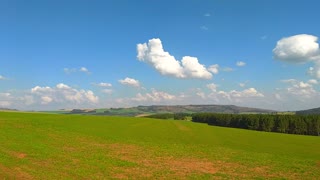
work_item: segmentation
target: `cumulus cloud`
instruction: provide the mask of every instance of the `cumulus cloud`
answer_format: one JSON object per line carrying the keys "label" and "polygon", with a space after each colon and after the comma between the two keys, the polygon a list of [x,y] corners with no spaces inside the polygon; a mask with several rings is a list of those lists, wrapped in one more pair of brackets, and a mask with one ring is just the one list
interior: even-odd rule
{"label": "cumulus cloud", "polygon": [[241,87],[245,87],[247,85],[244,83],[239,83],[240,88]]}
{"label": "cumulus cloud", "polygon": [[59,103],[63,104],[66,103],[70,103],[81,104],[86,103],[93,104],[98,103],[99,99],[97,96],[95,96],[93,92],[89,90],[79,90],[62,83],[60,83],[53,87],[46,86],[46,87],[35,86],[35,87],[31,89],[31,92],[35,97],[40,99],[40,103],[42,104]]}
{"label": "cumulus cloud", "polygon": [[287,80],[283,80],[284,83],[290,83],[288,84],[292,85],[287,88],[286,89],[287,93],[288,93],[297,97],[301,99],[307,99],[311,98],[316,97],[320,94],[316,91],[313,86],[318,83],[317,80],[312,79],[307,82],[299,81],[295,79],[289,79]]}
{"label": "cumulus cloud", "polygon": [[214,65],[209,66],[208,71],[212,72],[214,74],[218,74],[219,72],[219,65],[218,64],[214,64]]}
{"label": "cumulus cloud", "polygon": [[309,67],[308,71],[307,72],[308,74],[316,78],[320,79],[320,60],[318,60],[317,62],[316,60],[314,67]]}
{"label": "cumulus cloud", "polygon": [[63,69],[66,74],[77,73],[75,72],[80,72],[88,74],[90,74],[90,71],[85,67],[81,67],[79,68],[65,68]]}
{"label": "cumulus cloud", "polygon": [[0,93],[0,107],[2,108],[6,108],[10,107],[12,103],[11,103],[10,99],[11,95],[10,93]]}
{"label": "cumulus cloud", "polygon": [[284,61],[295,63],[304,63],[310,61],[319,60],[320,56],[320,53],[319,44],[317,43],[318,37],[311,35],[305,34],[301,34],[299,35],[295,35],[290,37],[282,38],[282,39],[278,41],[276,46],[273,50],[274,56],[274,58],[279,60]]}
{"label": "cumulus cloud", "polygon": [[213,99],[217,102],[228,102],[233,103],[240,102],[244,100],[247,100],[251,98],[261,98],[265,96],[254,88],[251,88],[245,89],[242,91],[232,90],[228,92],[226,91],[219,91],[217,87],[219,86],[211,82],[211,84],[207,84],[207,88],[210,89],[211,93],[209,95],[208,93],[208,98]]}
{"label": "cumulus cloud", "polygon": [[149,93],[143,94],[139,93],[131,100],[136,101],[142,102],[140,101],[155,102],[159,102],[175,100],[177,97],[166,92],[160,91],[158,91],[154,89],[153,88],[151,93]]}
{"label": "cumulus cloud", "polygon": [[196,57],[184,56],[181,61],[175,59],[175,57],[171,55],[163,49],[162,43],[160,39],[149,39],[148,43],[138,44],[137,47],[137,57],[139,61],[145,62],[149,64],[153,67],[160,73],[163,75],[173,76],[177,78],[191,78],[208,79],[212,79],[212,74],[206,69],[205,65],[199,63],[198,59]]}
{"label": "cumulus cloud", "polygon": [[246,64],[246,63],[242,61],[239,61],[235,64],[240,67],[247,65]]}
{"label": "cumulus cloud", "polygon": [[89,71],[86,67],[82,67],[78,70],[81,72],[89,73]]}
{"label": "cumulus cloud", "polygon": [[119,80],[120,83],[124,85],[135,87],[140,87],[140,82],[139,81],[132,78],[127,77],[124,79]]}
{"label": "cumulus cloud", "polygon": [[50,97],[48,96],[42,96],[41,99],[41,101],[42,99],[41,104],[48,104],[54,100]]}
{"label": "cumulus cloud", "polygon": [[216,84],[212,83],[211,84],[207,84],[207,88],[211,90],[213,92],[217,92],[217,88],[218,86]]}
{"label": "cumulus cloud", "polygon": [[273,50],[274,58],[283,61],[293,63],[297,63],[304,64],[302,63],[312,62],[314,63],[314,67],[310,67],[307,72],[308,74],[312,76],[320,79],[320,50],[318,41],[318,37],[311,35],[305,34],[301,34],[293,36],[289,37],[283,38],[282,39],[278,41],[276,46]]}
{"label": "cumulus cloud", "polygon": [[184,72],[187,77],[199,78],[199,79],[203,78],[206,79],[210,79],[212,78],[212,74],[209,72],[207,70],[204,65],[200,64],[197,58],[188,56],[184,56],[182,60],[182,65],[184,68]]}

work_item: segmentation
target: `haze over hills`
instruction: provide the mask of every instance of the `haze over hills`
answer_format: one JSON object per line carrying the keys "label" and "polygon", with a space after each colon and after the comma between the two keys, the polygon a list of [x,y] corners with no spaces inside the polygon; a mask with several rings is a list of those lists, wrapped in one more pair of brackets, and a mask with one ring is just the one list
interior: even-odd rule
{"label": "haze over hills", "polygon": [[135,116],[147,114],[168,113],[196,113],[201,112],[224,113],[230,113],[234,114],[247,113],[271,113],[277,111],[271,110],[261,109],[257,108],[243,107],[232,105],[153,105],[149,106],[141,106],[126,108],[121,108],[99,109],[74,109],[70,111],[64,111],[74,114],[81,114],[104,115],[116,115]]}
{"label": "haze over hills", "polygon": [[311,109],[304,110],[296,111],[296,114],[304,115],[305,114],[320,114],[320,107]]}

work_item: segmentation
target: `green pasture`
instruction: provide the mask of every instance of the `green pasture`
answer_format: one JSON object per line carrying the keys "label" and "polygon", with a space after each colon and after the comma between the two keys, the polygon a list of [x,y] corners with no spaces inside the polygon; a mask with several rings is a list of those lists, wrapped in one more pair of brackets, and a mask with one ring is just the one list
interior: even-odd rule
{"label": "green pasture", "polygon": [[161,120],[144,118],[96,116],[68,115],[38,113],[0,112],[0,179],[318,179],[320,175],[320,137],[282,134],[218,127],[187,121]]}

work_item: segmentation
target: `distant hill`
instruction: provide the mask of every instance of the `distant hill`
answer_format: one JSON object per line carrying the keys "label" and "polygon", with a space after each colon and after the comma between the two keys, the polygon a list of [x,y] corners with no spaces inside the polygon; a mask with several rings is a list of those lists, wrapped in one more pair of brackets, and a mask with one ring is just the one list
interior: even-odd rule
{"label": "distant hill", "polygon": [[201,112],[224,113],[230,113],[234,114],[247,113],[271,113],[276,111],[270,110],[262,109],[246,107],[242,107],[233,105],[173,105],[169,106],[163,105],[154,105],[150,106],[140,106],[128,108],[117,108],[89,110],[87,109],[75,109],[68,112],[74,114],[80,114],[103,115],[109,115],[128,116],[132,116],[147,115],[161,113],[196,113]]}
{"label": "distant hill", "polygon": [[296,114],[302,115],[313,114],[320,114],[320,106],[319,108],[315,108],[306,110],[296,111]]}
{"label": "distant hill", "polygon": [[4,108],[0,108],[0,111],[19,111],[16,109]]}

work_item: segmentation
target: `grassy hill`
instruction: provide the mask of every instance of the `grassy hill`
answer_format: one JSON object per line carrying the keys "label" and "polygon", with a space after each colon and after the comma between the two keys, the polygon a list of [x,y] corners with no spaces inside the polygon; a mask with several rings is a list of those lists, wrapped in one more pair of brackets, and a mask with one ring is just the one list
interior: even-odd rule
{"label": "grassy hill", "polygon": [[153,114],[166,113],[196,113],[201,112],[224,113],[237,113],[235,114],[242,113],[270,113],[275,111],[270,110],[260,109],[256,108],[242,107],[231,105],[175,105],[169,106],[154,105],[150,106],[140,106],[128,108],[121,108],[99,109],[94,110],[90,109],[75,109],[68,112],[74,114],[79,114],[102,115],[106,115],[129,116],[133,116]]}
{"label": "grassy hill", "polygon": [[306,110],[297,111],[296,114],[304,115],[309,114],[320,114],[320,106],[319,108],[315,108]]}
{"label": "grassy hill", "polygon": [[316,179],[320,177],[320,144],[319,137],[279,134],[209,126],[205,124],[195,123],[186,121],[160,120],[144,118],[96,116],[62,115],[39,113],[0,112],[0,179],[125,179],[129,178],[142,179],[263,179]]}

